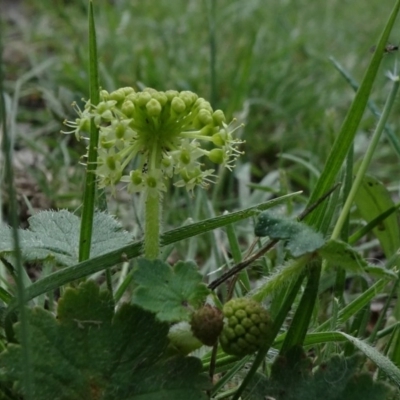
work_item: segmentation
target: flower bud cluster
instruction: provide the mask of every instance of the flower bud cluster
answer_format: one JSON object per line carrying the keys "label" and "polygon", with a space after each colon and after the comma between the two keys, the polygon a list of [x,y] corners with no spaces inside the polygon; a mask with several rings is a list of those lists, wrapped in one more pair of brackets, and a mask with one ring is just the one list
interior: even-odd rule
{"label": "flower bud cluster", "polygon": [[237,149],[242,141],[233,137],[234,130],[226,124],[224,113],[220,110],[213,111],[210,103],[189,91],[180,92],[171,90],[163,92],[148,88],[138,93],[133,88],[125,87],[110,93],[104,90],[100,92],[101,102],[92,106],[89,100],[82,111],[75,105],[78,117],[74,122],[68,121],[64,123],[72,129],[69,133],[74,133],[78,139],[85,138],[92,118],[99,129],[98,155],[96,172],[100,187],[110,186],[114,193],[116,184],[126,181],[128,191],[132,193],[144,191],[158,193],[166,190],[166,183],[168,179],[175,177],[175,186],[184,187],[191,192],[196,186],[207,187],[213,176],[214,169],[205,169],[201,159],[206,156],[213,163],[222,165],[230,169],[234,167],[236,158],[243,153]]}

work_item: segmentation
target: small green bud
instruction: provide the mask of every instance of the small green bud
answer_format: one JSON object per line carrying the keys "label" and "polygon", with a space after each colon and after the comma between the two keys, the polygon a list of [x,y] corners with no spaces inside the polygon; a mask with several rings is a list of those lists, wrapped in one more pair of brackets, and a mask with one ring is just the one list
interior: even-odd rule
{"label": "small green bud", "polygon": [[226,121],[225,116],[222,110],[217,110],[213,113],[213,117],[214,123],[215,125],[219,126]]}
{"label": "small green bud", "polygon": [[131,87],[124,87],[120,89],[124,92],[125,96],[127,96],[133,93],[135,93],[135,90]]}
{"label": "small green bud", "polygon": [[115,127],[115,136],[119,139],[123,138],[126,130],[126,126],[120,122],[118,122]]}
{"label": "small green bud", "polygon": [[222,149],[212,149],[208,154],[208,158],[214,163],[218,164],[222,164],[224,160],[224,154]]}
{"label": "small green bud", "polygon": [[109,100],[104,102],[100,102],[96,110],[98,115],[104,120],[108,121],[112,121],[114,118],[114,116],[112,112],[112,108],[116,105],[116,101],[114,100]]}
{"label": "small green bud", "polygon": [[164,92],[157,92],[152,94],[153,99],[157,100],[162,107],[167,103],[168,99]]}
{"label": "small green bud", "polygon": [[191,160],[191,156],[189,151],[185,149],[184,148],[181,152],[180,157],[180,161],[184,164],[190,164]]}
{"label": "small green bud", "polygon": [[165,96],[166,95],[168,100],[172,101],[174,97],[175,97],[179,96],[179,92],[174,90],[168,90],[165,92]]}
{"label": "small green bud", "polygon": [[182,99],[178,97],[174,97],[172,100],[171,105],[171,109],[178,114],[179,114],[185,111],[186,107],[186,105],[185,103]]}
{"label": "small green bud", "polygon": [[185,103],[186,107],[190,107],[195,103],[198,98],[198,97],[195,93],[188,91],[184,91],[180,93],[179,94],[179,98]]}
{"label": "small green bud", "polygon": [[139,170],[133,170],[135,171],[131,171],[130,175],[130,179],[133,184],[139,186],[143,181],[142,172]]}
{"label": "small green bud", "polygon": [[149,116],[153,117],[157,117],[160,115],[162,108],[162,107],[159,101],[153,98],[151,100],[147,102],[146,107]]}
{"label": "small green bud", "polygon": [[76,122],[78,125],[80,130],[82,131],[89,132],[90,130],[90,119],[85,118],[83,119],[77,119]]}
{"label": "small green bud", "polygon": [[211,125],[213,123],[213,119],[211,113],[207,110],[205,109],[201,109],[198,114],[198,119],[203,126],[207,125]]}
{"label": "small green bud", "polygon": [[108,156],[106,160],[106,163],[109,169],[112,170],[116,170],[116,161],[114,156]]}
{"label": "small green bud", "polygon": [[109,98],[109,92],[105,90],[101,90],[100,93],[100,97],[103,101],[107,101]]}
{"label": "small green bud", "polygon": [[122,102],[125,98],[126,94],[123,88],[121,88],[117,90],[111,93],[110,92],[109,98],[110,100],[114,100],[118,103],[122,103]]}
{"label": "small green bud", "polygon": [[136,104],[140,107],[146,106],[146,105],[152,98],[151,94],[147,91],[142,91],[144,92],[140,92],[135,98],[135,104]]}
{"label": "small green bud", "polygon": [[211,137],[212,141],[216,146],[222,147],[225,143],[225,141],[221,134],[219,132],[215,134]]}
{"label": "small green bud", "polygon": [[130,100],[125,100],[121,108],[122,113],[129,118],[130,118],[133,116],[135,109],[135,107],[132,101]]}
{"label": "small green bud", "polygon": [[203,127],[202,127],[200,131],[201,135],[206,136],[212,136],[215,132],[215,128],[211,125],[207,125]]}

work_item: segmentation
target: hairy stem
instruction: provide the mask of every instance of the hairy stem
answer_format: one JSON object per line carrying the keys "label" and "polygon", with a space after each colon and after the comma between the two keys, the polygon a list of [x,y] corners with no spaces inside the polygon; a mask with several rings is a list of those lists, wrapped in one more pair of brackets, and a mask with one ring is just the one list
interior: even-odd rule
{"label": "hairy stem", "polygon": [[158,258],[159,254],[160,245],[159,241],[160,225],[160,209],[161,197],[158,192],[156,193],[147,193],[145,209],[145,226],[144,249],[144,254],[146,258],[150,259],[154,259]]}

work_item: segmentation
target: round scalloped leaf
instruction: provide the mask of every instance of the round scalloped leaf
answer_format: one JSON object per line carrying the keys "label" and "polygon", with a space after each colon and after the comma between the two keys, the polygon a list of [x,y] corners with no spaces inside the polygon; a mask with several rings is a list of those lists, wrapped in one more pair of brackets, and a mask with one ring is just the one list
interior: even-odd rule
{"label": "round scalloped leaf", "polygon": [[133,279],[138,285],[133,294],[132,302],[156,314],[159,320],[171,322],[189,321],[194,310],[200,307],[204,302],[210,291],[202,281],[202,276],[198,271],[196,264],[189,262],[179,262],[173,267],[159,260],[152,260],[140,259],[138,262],[138,267],[133,275]]}

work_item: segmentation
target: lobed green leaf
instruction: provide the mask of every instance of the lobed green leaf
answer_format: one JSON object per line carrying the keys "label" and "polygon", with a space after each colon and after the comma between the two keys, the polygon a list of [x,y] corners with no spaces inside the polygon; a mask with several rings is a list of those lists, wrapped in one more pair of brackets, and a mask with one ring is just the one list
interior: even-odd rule
{"label": "lobed green leaf", "polygon": [[159,260],[138,259],[138,267],[133,274],[133,279],[138,285],[133,294],[132,301],[133,303],[142,307],[147,310],[154,312],[160,321],[176,322],[190,319],[192,312],[203,304],[210,291],[202,281],[203,277],[198,271],[196,264],[189,262],[179,262],[173,267]]}
{"label": "lobed green leaf", "polygon": [[[25,261],[50,260],[56,264],[62,266],[71,266],[79,262],[79,247],[80,221],[79,217],[66,210],[59,211],[42,211],[29,218],[29,229],[19,231],[21,243],[21,250]],[[103,212],[97,212],[94,217],[93,226],[93,238],[91,248],[91,253],[92,257],[100,256],[128,244],[133,241],[129,233],[123,230],[119,222],[110,215]],[[2,226],[0,230],[0,256],[11,256],[14,252],[14,247],[10,228],[6,226]]]}
{"label": "lobed green leaf", "polygon": [[[163,398],[185,400],[198,400],[207,398],[203,391],[209,387],[208,379],[201,375],[202,366],[200,360],[190,357],[180,357],[166,358],[163,355],[168,344],[168,324],[158,321],[153,314],[136,306],[125,304],[115,313],[111,294],[107,291],[101,291],[93,281],[87,281],[76,289],[68,288],[59,303],[57,320],[51,313],[40,308],[27,309],[28,321],[30,332],[35,341],[31,354],[33,367],[34,388],[33,399],[73,400],[84,399],[113,400],[117,398],[123,400],[150,400]],[[17,391],[22,392],[21,386],[22,372],[21,344],[10,344],[4,352],[0,354],[0,366],[3,379],[17,381]],[[15,324],[17,340],[21,337],[20,323]]]}

